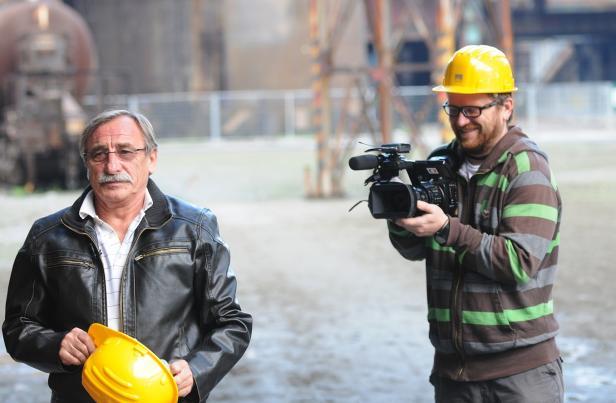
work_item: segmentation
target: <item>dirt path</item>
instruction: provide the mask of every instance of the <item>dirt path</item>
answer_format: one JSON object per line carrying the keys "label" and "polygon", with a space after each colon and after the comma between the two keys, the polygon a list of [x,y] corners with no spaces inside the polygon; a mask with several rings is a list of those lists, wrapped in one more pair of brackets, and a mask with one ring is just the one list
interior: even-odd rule
{"label": "dirt path", "polygon": [[234,402],[238,398],[261,401],[408,401],[412,397],[424,402],[431,393],[426,380],[431,366],[431,349],[426,343],[427,329],[424,317],[425,284],[422,265],[411,267],[392,253],[382,253],[387,243],[385,228],[359,212],[348,214],[349,201],[314,202],[299,201],[262,204],[248,209],[249,216],[255,217],[248,225],[239,213],[246,210],[246,206],[220,206],[217,210],[227,218],[221,229],[232,248],[240,279],[242,305],[255,314],[255,335],[244,365],[238,369],[241,384],[260,383],[258,374],[267,373],[268,384],[259,386],[256,396],[253,389],[233,386],[216,390],[215,394]]}

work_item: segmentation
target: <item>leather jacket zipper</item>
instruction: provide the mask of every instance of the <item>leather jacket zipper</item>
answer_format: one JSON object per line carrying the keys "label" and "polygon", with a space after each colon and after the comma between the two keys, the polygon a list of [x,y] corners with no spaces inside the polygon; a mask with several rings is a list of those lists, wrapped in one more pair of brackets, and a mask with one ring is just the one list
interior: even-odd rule
{"label": "leather jacket zipper", "polygon": [[134,259],[135,261],[139,261],[144,258],[147,257],[165,254],[178,253],[188,252],[188,249],[184,247],[165,247],[167,248],[154,249],[136,256]]}
{"label": "leather jacket zipper", "polygon": [[[122,332],[126,334],[134,336],[136,335],[136,331],[132,333],[127,332],[125,326],[125,321],[124,298],[125,277],[126,271],[129,261],[127,257],[120,280],[119,300],[120,318],[120,327]],[[147,228],[140,229],[142,230],[133,238],[133,244],[129,253],[129,257],[131,254],[134,246],[137,242],[140,237]]]}
{"label": "leather jacket zipper", "polygon": [[[128,335],[135,337],[136,335],[136,328],[132,329],[132,332],[127,331],[125,324],[125,317],[126,319],[125,311],[124,302],[125,274],[130,260],[131,259],[127,258],[124,266],[120,280],[120,296],[119,300],[120,310],[120,321],[121,319],[120,327],[122,332]],[[172,219],[169,216],[160,226],[154,227],[145,227],[140,230],[138,234],[137,233],[133,239],[133,242],[128,255],[129,256],[133,255],[134,249],[142,234],[147,230],[153,230],[158,229],[165,225],[169,221]],[[134,258],[135,260],[138,256]]]}
{"label": "leather jacket zipper", "polygon": [[76,259],[57,259],[59,260],[55,260],[51,263],[48,263],[47,267],[49,268],[66,264],[81,266],[82,266],[88,269],[94,269],[95,267],[94,265],[84,260]]}

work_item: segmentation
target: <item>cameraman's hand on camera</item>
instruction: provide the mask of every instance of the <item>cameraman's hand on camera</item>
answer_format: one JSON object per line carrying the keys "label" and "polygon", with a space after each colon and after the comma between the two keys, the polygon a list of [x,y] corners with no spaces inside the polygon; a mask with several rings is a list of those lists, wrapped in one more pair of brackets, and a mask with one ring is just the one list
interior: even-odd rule
{"label": "cameraman's hand on camera", "polygon": [[422,237],[433,236],[438,230],[442,228],[449,218],[440,207],[434,204],[430,204],[423,201],[417,201],[417,208],[425,213],[419,216],[413,217],[396,219],[394,223],[400,227],[403,228],[417,236]]}

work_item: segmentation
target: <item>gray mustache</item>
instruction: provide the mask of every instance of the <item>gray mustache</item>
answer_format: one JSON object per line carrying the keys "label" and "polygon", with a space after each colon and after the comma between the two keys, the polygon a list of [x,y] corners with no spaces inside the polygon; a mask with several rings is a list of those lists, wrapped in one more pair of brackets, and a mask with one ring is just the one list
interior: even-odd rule
{"label": "gray mustache", "polygon": [[101,184],[113,182],[125,182],[132,183],[132,178],[129,174],[125,172],[120,172],[122,173],[115,174],[113,175],[101,174],[98,179],[98,183]]}

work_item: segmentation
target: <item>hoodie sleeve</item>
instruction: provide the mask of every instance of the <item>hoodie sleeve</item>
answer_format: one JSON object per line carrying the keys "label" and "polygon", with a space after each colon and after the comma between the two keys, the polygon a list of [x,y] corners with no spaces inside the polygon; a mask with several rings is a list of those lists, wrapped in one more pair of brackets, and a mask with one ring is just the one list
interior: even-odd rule
{"label": "hoodie sleeve", "polygon": [[423,260],[426,256],[425,238],[418,237],[390,221],[387,221],[390,241],[396,250],[404,257],[409,260]]}

